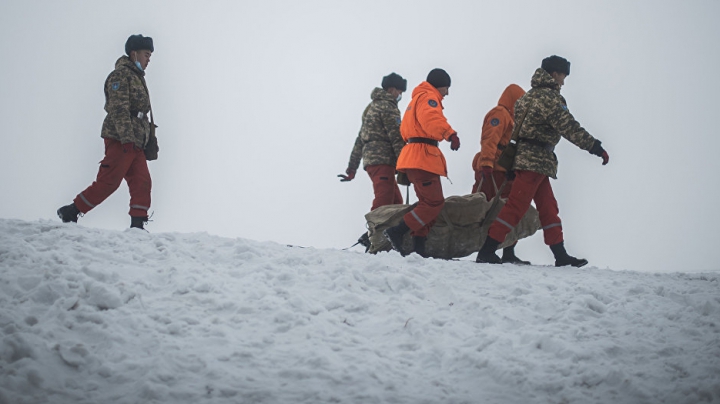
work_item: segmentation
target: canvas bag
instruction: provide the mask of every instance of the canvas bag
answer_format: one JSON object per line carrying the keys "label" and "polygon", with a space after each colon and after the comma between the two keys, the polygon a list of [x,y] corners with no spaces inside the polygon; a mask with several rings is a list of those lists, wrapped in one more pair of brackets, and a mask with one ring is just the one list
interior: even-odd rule
{"label": "canvas bag", "polygon": [[[489,212],[493,201],[488,201],[484,193],[480,192],[463,196],[451,196],[445,199],[445,203],[442,210],[431,229],[426,242],[426,251],[429,257],[447,259],[466,257],[477,252],[484,242],[490,225],[505,203],[505,199],[500,198],[493,208],[493,212]],[[391,246],[382,233],[385,229],[397,225],[405,214],[412,210],[417,204],[411,205],[388,205],[380,207],[370,212],[365,215],[371,244],[368,253],[374,253],[391,250]],[[503,248],[533,234],[541,228],[538,214],[535,208],[531,206],[518,224],[507,236],[505,240],[498,248]],[[413,250],[412,238],[409,231],[403,238],[403,250],[408,252]]]}

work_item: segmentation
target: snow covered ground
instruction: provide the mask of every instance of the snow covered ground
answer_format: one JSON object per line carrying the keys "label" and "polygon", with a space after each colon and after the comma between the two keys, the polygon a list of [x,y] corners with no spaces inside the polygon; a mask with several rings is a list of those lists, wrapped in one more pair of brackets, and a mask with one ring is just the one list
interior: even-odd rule
{"label": "snow covered ground", "polygon": [[356,251],[323,250],[217,237],[208,234],[148,233],[139,230],[109,231],[47,221],[30,222],[0,219],[0,403],[531,403],[689,403],[720,402],[720,273],[646,273],[587,268],[526,267],[478,265],[471,261],[445,261],[387,253],[372,256]]}

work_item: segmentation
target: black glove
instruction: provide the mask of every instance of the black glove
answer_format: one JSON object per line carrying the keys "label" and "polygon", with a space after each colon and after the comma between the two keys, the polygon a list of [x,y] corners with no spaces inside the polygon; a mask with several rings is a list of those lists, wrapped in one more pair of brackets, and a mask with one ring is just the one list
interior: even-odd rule
{"label": "black glove", "polygon": [[408,186],[411,184],[408,177],[406,173],[402,172],[397,172],[396,181],[398,185],[401,185]]}
{"label": "black glove", "polygon": [[354,169],[349,168],[345,171],[347,175],[340,174],[337,176],[341,178],[340,182],[347,182],[353,180],[356,174],[356,170]]}
{"label": "black glove", "polygon": [[448,139],[451,143],[451,147],[450,145],[451,150],[456,151],[460,148],[460,141],[458,135],[457,137],[457,133],[453,133]]}
{"label": "black glove", "polygon": [[605,165],[608,164],[609,160],[609,156],[607,152],[605,151],[601,145],[601,141],[597,140],[595,140],[595,142],[591,148],[589,152],[592,154],[602,158],[603,159],[603,163],[601,164]]}

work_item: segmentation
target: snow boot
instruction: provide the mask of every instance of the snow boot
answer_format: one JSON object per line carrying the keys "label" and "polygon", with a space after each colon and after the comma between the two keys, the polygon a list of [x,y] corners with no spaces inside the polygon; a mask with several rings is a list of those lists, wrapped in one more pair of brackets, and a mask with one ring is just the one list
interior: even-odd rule
{"label": "snow boot", "polygon": [[365,252],[368,252],[371,246],[371,243],[369,237],[368,232],[365,232],[358,238],[357,243],[365,247]]}
{"label": "snow boot", "polygon": [[424,258],[428,258],[428,256],[426,252],[426,248],[425,248],[427,237],[415,236],[413,236],[413,241],[414,251],[419,255]]}
{"label": "snow boot", "polygon": [[149,219],[148,216],[140,217],[131,216],[131,228],[137,228],[145,230],[144,229],[144,223],[148,223]]}
{"label": "snow boot", "polygon": [[64,206],[58,209],[57,212],[58,217],[62,220],[63,223],[74,222],[76,223],[81,213],[74,203]]}
{"label": "snow boot", "polygon": [[503,249],[503,254],[501,259],[502,263],[509,263],[517,265],[531,265],[530,261],[524,261],[517,257],[514,250],[516,243],[510,246]]}
{"label": "snow boot", "polygon": [[566,251],[564,246],[564,242],[561,242],[550,246],[551,251],[552,251],[555,257],[555,266],[558,267],[566,266],[570,265],[579,268],[589,263],[586,259],[579,259],[575,257],[569,255]]}
{"label": "snow boot", "polygon": [[388,228],[383,231],[383,234],[387,240],[391,243],[393,249],[401,253],[402,256],[406,255],[402,249],[403,241],[404,236],[410,229],[402,219],[398,225]]}
{"label": "snow boot", "polygon": [[500,241],[495,240],[488,236],[485,241],[483,245],[478,253],[476,258],[476,262],[479,263],[502,264],[502,260],[497,256],[495,252],[500,244]]}

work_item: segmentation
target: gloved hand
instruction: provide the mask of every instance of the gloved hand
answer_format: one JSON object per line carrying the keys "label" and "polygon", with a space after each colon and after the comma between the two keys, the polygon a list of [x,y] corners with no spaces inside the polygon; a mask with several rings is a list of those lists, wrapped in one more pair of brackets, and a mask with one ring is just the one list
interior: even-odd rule
{"label": "gloved hand", "polygon": [[589,152],[592,154],[602,158],[603,160],[602,166],[608,164],[609,160],[609,156],[607,152],[603,149],[601,145],[601,141],[597,140],[596,140]]}
{"label": "gloved hand", "polygon": [[340,182],[346,182],[350,181],[354,179],[356,174],[356,170],[354,169],[349,168],[345,170],[347,175],[340,174],[337,176],[341,178]]}
{"label": "gloved hand", "polygon": [[407,186],[411,185],[411,183],[405,172],[397,172],[396,181],[398,185],[402,185]]}
{"label": "gloved hand", "polygon": [[122,144],[123,152],[126,153],[132,152],[135,147],[134,143],[133,142],[130,142]]}
{"label": "gloved hand", "polygon": [[456,151],[460,148],[460,141],[457,135],[457,133],[453,133],[448,139],[451,143],[451,147],[450,145],[451,150]]}
{"label": "gloved hand", "polygon": [[488,166],[482,166],[481,172],[484,179],[489,180],[492,178],[493,170],[493,168]]}

